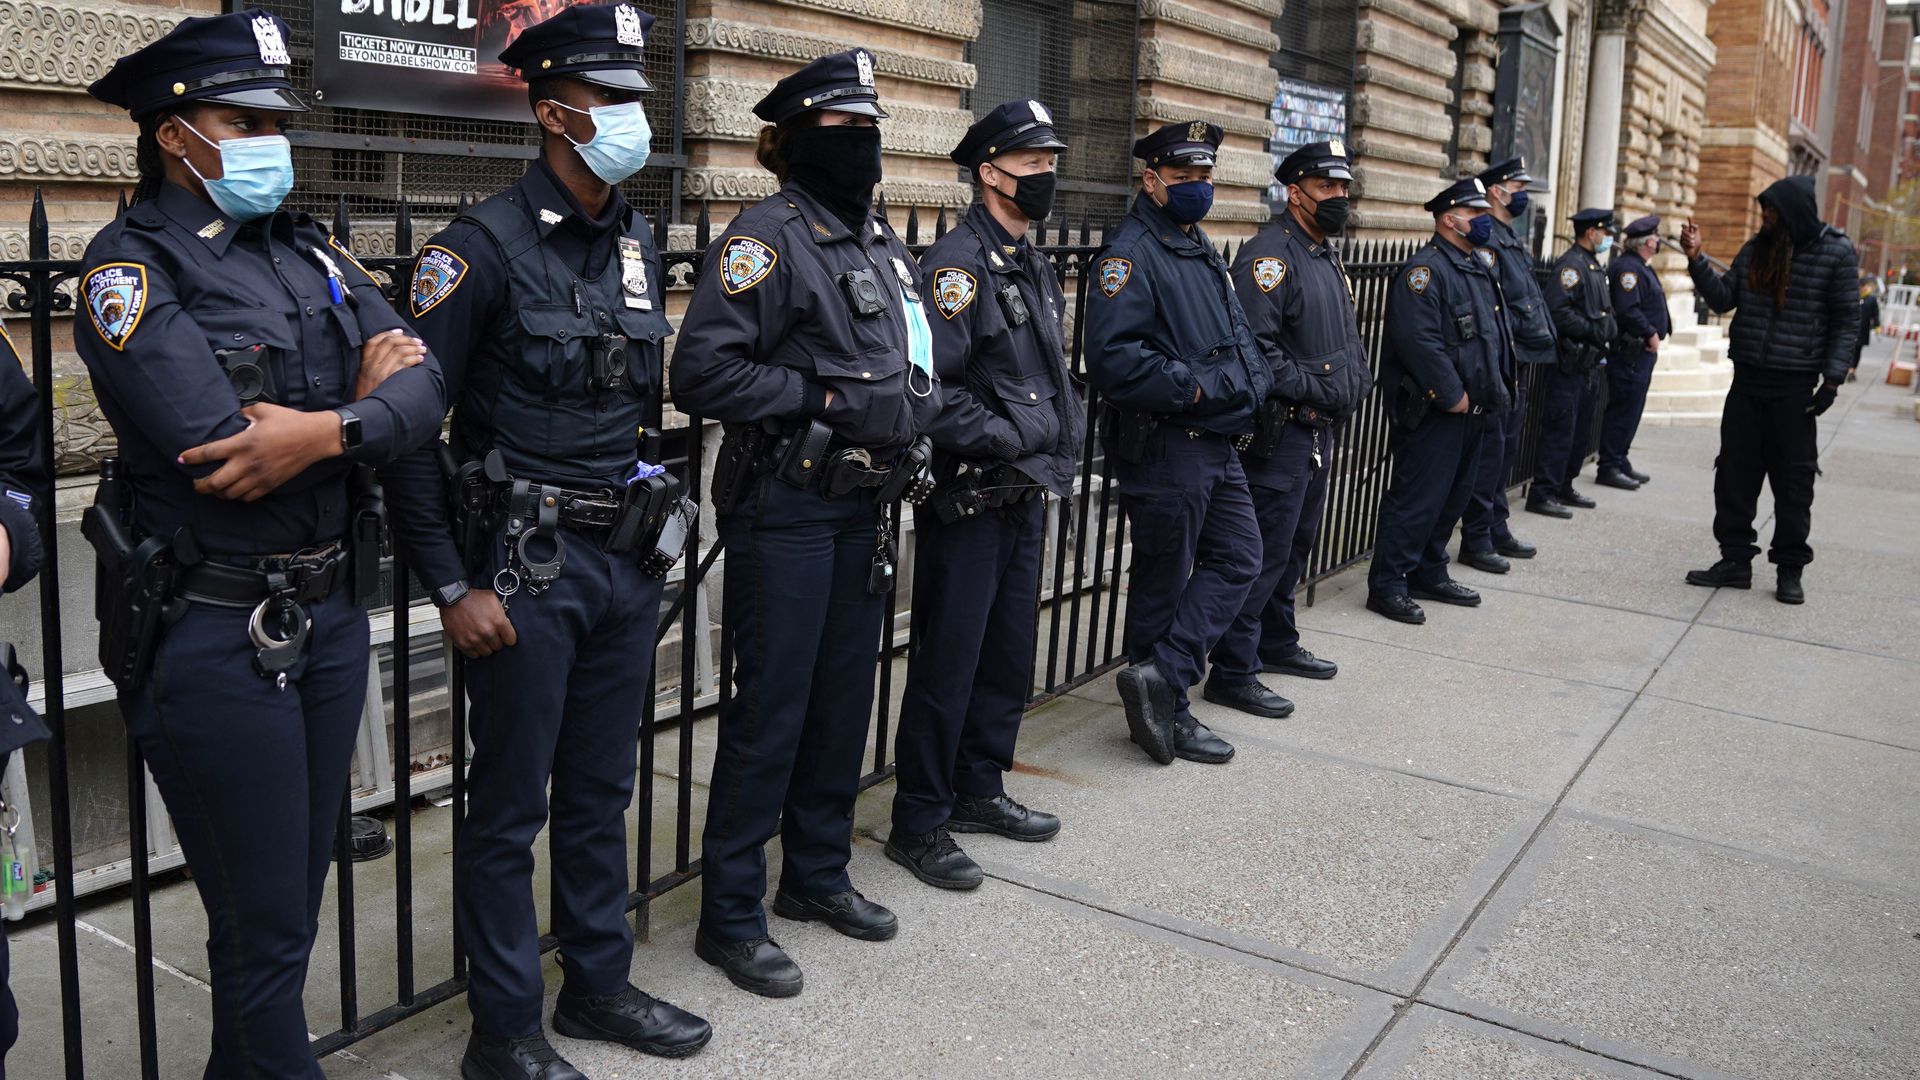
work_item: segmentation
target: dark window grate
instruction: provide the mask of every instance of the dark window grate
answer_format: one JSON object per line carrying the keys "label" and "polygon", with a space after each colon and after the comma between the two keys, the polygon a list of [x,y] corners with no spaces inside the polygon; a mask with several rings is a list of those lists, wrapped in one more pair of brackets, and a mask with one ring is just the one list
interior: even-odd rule
{"label": "dark window grate", "polygon": [[[1358,0],[1290,0],[1282,14],[1273,19],[1272,28],[1280,45],[1271,55],[1271,65],[1279,76],[1279,87],[1271,112],[1275,131],[1269,143],[1275,166],[1293,150],[1306,143],[1346,138],[1354,77],[1354,55],[1358,18]],[[1280,203],[1285,195],[1277,181],[1269,190],[1270,201]]]}

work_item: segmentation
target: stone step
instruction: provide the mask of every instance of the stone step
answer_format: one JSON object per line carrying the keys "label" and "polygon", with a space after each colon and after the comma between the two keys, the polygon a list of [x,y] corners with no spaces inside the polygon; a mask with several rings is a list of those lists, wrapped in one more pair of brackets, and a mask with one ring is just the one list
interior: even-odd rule
{"label": "stone step", "polygon": [[1660,413],[1647,412],[1642,418],[1642,426],[1653,427],[1719,427],[1722,412],[1716,410],[1709,412],[1704,411],[1692,412]]}
{"label": "stone step", "polygon": [[1731,384],[1732,374],[1727,364],[1709,367],[1701,366],[1685,369],[1655,368],[1650,385],[1650,393],[1724,389]]}
{"label": "stone step", "polygon": [[1718,416],[1728,389],[1724,386],[1716,388],[1649,392],[1645,408],[1646,413],[1682,414],[1687,413],[1711,412]]}
{"label": "stone step", "polygon": [[1700,350],[1690,345],[1671,341],[1662,344],[1656,363],[1656,373],[1660,371],[1692,371],[1699,369],[1701,359]]}

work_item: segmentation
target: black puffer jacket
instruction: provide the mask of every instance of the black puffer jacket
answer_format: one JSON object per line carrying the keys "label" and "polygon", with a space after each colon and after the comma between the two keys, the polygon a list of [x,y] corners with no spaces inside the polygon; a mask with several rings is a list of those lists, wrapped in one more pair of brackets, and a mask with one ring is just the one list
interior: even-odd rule
{"label": "black puffer jacket", "polygon": [[1794,175],[1771,184],[1758,199],[1776,210],[1794,245],[1783,304],[1749,282],[1749,267],[1759,251],[1759,236],[1746,242],[1725,274],[1716,275],[1702,256],[1692,261],[1689,272],[1702,297],[1716,313],[1738,308],[1729,331],[1729,357],[1735,364],[1782,373],[1793,372],[1817,373],[1830,381],[1842,381],[1855,356],[1859,326],[1858,256],[1846,235],[1819,220],[1812,177]]}

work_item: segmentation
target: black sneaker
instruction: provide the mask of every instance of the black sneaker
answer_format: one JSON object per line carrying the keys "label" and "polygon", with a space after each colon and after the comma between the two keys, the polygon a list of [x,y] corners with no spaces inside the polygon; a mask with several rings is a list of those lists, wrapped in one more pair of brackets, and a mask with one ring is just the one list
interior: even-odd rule
{"label": "black sneaker", "polygon": [[566,1061],[551,1045],[543,1032],[515,1038],[486,1036],[475,1030],[471,1035],[460,1065],[461,1080],[587,1080],[586,1076]]}
{"label": "black sneaker", "polygon": [[1337,663],[1318,657],[1305,649],[1298,649],[1293,653],[1276,660],[1263,660],[1262,669],[1264,673],[1288,675],[1317,680],[1326,680],[1334,678],[1338,671]]}
{"label": "black sneaker", "polygon": [[1221,686],[1209,680],[1203,688],[1203,700],[1256,716],[1283,720],[1295,711],[1294,704],[1257,681],[1235,686]]}
{"label": "black sneaker", "polygon": [[1426,621],[1423,609],[1406,594],[1388,594],[1370,593],[1365,605],[1368,609],[1395,621],[1411,625],[1421,625]]}
{"label": "black sneaker", "polygon": [[1024,842],[1040,842],[1052,839],[1061,829],[1060,819],[1052,814],[1031,810],[1002,792],[990,798],[958,794],[946,825],[952,832],[989,833]]}
{"label": "black sneaker", "polygon": [[615,1042],[651,1055],[676,1059],[692,1055],[708,1043],[712,1035],[711,1025],[701,1018],[650,996],[630,985],[618,993],[607,996],[573,994],[563,985],[553,1012],[553,1030],[574,1039]]}
{"label": "black sneaker", "polygon": [[860,940],[871,941],[889,940],[897,934],[899,926],[897,917],[885,907],[868,900],[854,889],[822,897],[816,897],[788,891],[783,886],[777,890],[772,910],[775,915],[794,921],[821,921],[843,935]]}
{"label": "black sneaker", "polygon": [[1685,579],[1688,584],[1713,588],[1722,587],[1740,589],[1750,589],[1752,584],[1752,571],[1750,562],[1723,558],[1707,569],[1687,572]]}
{"label": "black sneaker", "polygon": [[923,882],[938,888],[960,891],[977,888],[983,882],[984,872],[956,843],[946,828],[942,827],[925,834],[907,834],[897,828],[893,830],[884,847],[885,855],[908,870]]}
{"label": "black sneaker", "polygon": [[1478,606],[1482,601],[1479,593],[1453,580],[1446,580],[1430,586],[1415,582],[1409,582],[1409,591],[1412,596],[1456,606],[1471,607]]}
{"label": "black sneaker", "polygon": [[711,936],[705,929],[697,932],[694,949],[697,956],[708,963],[721,968],[730,981],[741,988],[764,997],[783,998],[798,995],[803,987],[803,976],[800,968],[772,938],[765,936],[739,941],[727,941]]}

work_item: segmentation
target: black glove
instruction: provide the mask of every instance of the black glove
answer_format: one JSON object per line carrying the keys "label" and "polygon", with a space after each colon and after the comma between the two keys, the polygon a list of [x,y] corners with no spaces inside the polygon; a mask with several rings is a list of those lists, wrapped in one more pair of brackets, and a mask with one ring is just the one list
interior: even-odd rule
{"label": "black glove", "polygon": [[1829,409],[1836,399],[1839,386],[1836,382],[1823,381],[1822,385],[1813,395],[1810,403],[1806,410],[1808,415],[1816,417],[1821,415]]}

